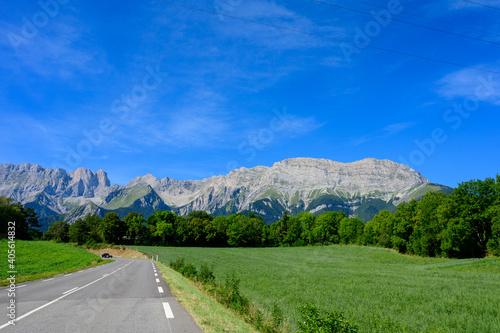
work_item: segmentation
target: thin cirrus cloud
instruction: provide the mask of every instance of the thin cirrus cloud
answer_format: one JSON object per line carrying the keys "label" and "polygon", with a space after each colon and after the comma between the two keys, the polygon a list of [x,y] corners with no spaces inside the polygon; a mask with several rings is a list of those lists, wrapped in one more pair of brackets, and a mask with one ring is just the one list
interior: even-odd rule
{"label": "thin cirrus cloud", "polygon": [[401,123],[396,123],[390,124],[381,129],[355,138],[350,141],[351,145],[357,146],[376,140],[386,138],[392,136],[397,135],[412,127],[417,124],[414,122],[403,122]]}
{"label": "thin cirrus cloud", "polygon": [[[14,46],[8,38],[3,39],[1,52],[5,57],[2,66],[8,66],[17,72],[28,76],[34,74],[44,77],[67,79],[78,77],[84,74],[98,74],[103,72],[107,66],[103,52],[95,46],[88,47],[91,42],[85,39],[85,29],[82,24],[70,15],[61,16],[54,20],[31,38],[24,38],[22,43]],[[12,36],[16,31],[13,25],[4,25],[1,29],[5,36]]]}
{"label": "thin cirrus cloud", "polygon": [[[488,102],[495,105],[500,105],[500,80],[498,75],[483,73],[470,69],[463,69],[448,74],[436,82],[436,92],[440,95],[448,99],[459,98],[476,98],[481,101]],[[490,68],[498,70],[500,67],[498,66],[487,66]]]}
{"label": "thin cirrus cloud", "polygon": [[[301,31],[307,33],[315,33],[340,38],[346,36],[346,32],[344,27],[331,25],[323,26],[318,25],[305,16],[283,6],[279,5],[274,2],[260,1],[241,1],[238,5],[225,7],[218,11],[220,14],[232,16],[237,18],[225,17],[221,17],[219,24],[213,23],[213,27],[221,36],[232,37],[245,40],[249,43],[261,47],[265,47],[269,50],[279,51],[317,48],[334,45],[334,42],[312,36],[299,33],[296,31]],[[272,27],[272,25],[284,28],[283,29]],[[293,31],[287,31],[286,29],[295,30]],[[244,20],[249,20],[255,22],[249,22]]]}
{"label": "thin cirrus cloud", "polygon": [[[484,7],[477,4],[483,4],[487,6],[495,6],[500,7],[500,0],[481,0],[469,2],[462,0],[450,0],[449,3],[450,8],[455,9],[471,8],[480,9],[487,9]],[[477,3],[472,3],[475,2]]]}

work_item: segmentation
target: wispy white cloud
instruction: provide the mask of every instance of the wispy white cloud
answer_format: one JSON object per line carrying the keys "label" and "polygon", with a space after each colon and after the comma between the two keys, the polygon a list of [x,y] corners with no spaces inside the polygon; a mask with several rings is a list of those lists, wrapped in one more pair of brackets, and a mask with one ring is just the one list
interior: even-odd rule
{"label": "wispy white cloud", "polygon": [[397,134],[409,128],[410,128],[416,124],[415,122],[402,122],[404,123],[399,123],[391,124],[385,127],[382,131],[387,133],[388,134]]}
{"label": "wispy white cloud", "polygon": [[404,122],[402,123],[396,123],[390,124],[381,129],[355,138],[351,140],[351,145],[357,146],[369,142],[380,139],[398,135],[399,134],[412,127],[417,124],[414,122]]}
{"label": "wispy white cloud", "polygon": [[[453,9],[476,8],[474,9],[486,9],[485,7],[469,2],[468,2],[461,0],[449,0],[449,7]],[[482,3],[489,6],[496,6],[500,7],[500,0],[490,0],[484,1],[481,0],[473,2]]]}
{"label": "wispy white cloud", "polygon": [[[219,26],[219,31],[228,36],[243,38],[256,45],[264,46],[272,50],[287,50],[315,48],[335,45],[337,43],[333,41],[296,32],[248,22],[242,22],[231,18],[226,21],[233,20]],[[231,14],[238,17],[307,33],[318,34],[337,38],[344,37],[347,35],[344,27],[332,25],[324,26],[319,26],[307,17],[274,2],[266,1],[244,1],[240,5],[235,7]]]}
{"label": "wispy white cloud", "polygon": [[[34,73],[43,77],[67,80],[81,77],[82,73],[93,75],[101,73],[107,68],[104,52],[89,39],[84,23],[77,20],[74,16],[59,14],[44,27],[39,29],[37,34],[30,38],[23,38],[18,26],[3,24],[0,28],[0,34],[11,38],[5,38],[0,40],[2,58],[5,59],[0,66],[10,69],[19,75],[28,76]],[[13,45],[11,39],[14,35],[18,36],[22,42]]]}
{"label": "wispy white cloud", "polygon": [[[488,102],[496,105],[500,105],[500,75],[496,75],[492,73],[484,73],[471,69],[464,69],[450,73],[436,82],[436,92],[440,95],[448,99],[459,98],[475,98],[481,101]],[[500,70],[500,66],[496,65],[489,66],[476,66],[498,71]]]}

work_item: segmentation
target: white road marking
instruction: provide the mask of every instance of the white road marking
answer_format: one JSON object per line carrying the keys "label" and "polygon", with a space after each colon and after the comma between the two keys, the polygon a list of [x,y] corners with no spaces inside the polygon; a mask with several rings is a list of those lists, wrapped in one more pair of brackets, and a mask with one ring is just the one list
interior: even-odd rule
{"label": "white road marking", "polygon": [[163,288],[162,287],[158,287],[159,294],[160,293],[164,293]]}
{"label": "white road marking", "polygon": [[65,276],[69,276],[73,274],[71,273],[69,274],[63,275]]}
{"label": "white road marking", "polygon": [[158,276],[156,272],[154,275],[157,276]]}
{"label": "white road marking", "polygon": [[165,313],[167,319],[173,319],[174,317],[173,313],[170,306],[168,302],[163,302],[163,306]]}
{"label": "white road marking", "polygon": [[49,281],[54,279],[56,278],[52,278],[44,280],[41,282]]}
{"label": "white road marking", "polygon": [[160,281],[157,277],[156,282],[157,283],[161,282]]}
{"label": "white road marking", "polygon": [[73,288],[67,291],[62,293],[63,295],[67,293],[71,292],[77,289],[78,289],[78,287],[74,287],[76,288]]}
{"label": "white road marking", "polygon": [[[17,317],[14,321],[15,322],[19,321],[24,318],[60,300],[71,294],[87,287],[105,278],[105,276],[102,277],[97,279],[81,287],[69,292],[68,293],[53,300],[21,316]],[[113,274],[125,267],[131,264],[133,261],[130,262],[130,263],[110,273],[109,275]],[[0,326],[0,330],[6,327],[11,325],[11,321],[10,321],[5,324]]]}
{"label": "white road marking", "polygon": [[16,286],[16,288],[21,288],[27,286],[25,285],[18,285],[20,286]]}

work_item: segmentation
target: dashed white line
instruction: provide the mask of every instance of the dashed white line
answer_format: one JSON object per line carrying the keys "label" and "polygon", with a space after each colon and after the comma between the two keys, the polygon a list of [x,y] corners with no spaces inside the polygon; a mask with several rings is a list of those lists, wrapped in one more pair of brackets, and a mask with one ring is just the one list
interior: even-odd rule
{"label": "dashed white line", "polygon": [[161,282],[160,281],[157,277],[156,282],[157,283]]}
{"label": "dashed white line", "polygon": [[49,280],[53,280],[56,278],[51,278],[49,279],[44,280],[41,282],[51,281]]}
{"label": "dashed white line", "polygon": [[158,276],[156,272],[154,275],[157,276]]}
{"label": "dashed white line", "polygon": [[20,286],[16,286],[16,288],[21,288],[27,286],[25,285],[18,285]]}
{"label": "dashed white line", "polygon": [[160,293],[164,293],[163,288],[162,287],[158,287],[159,294]]}
{"label": "dashed white line", "polygon": [[174,317],[173,313],[170,306],[168,302],[163,302],[163,306],[165,313],[167,319],[173,319]]}
{"label": "dashed white line", "polygon": [[69,276],[73,274],[71,273],[69,274],[63,275],[65,276]]}
{"label": "dashed white line", "polygon": [[[87,287],[103,279],[105,276],[102,277],[97,279],[83,286],[78,288],[78,287],[72,291],[69,291],[65,294],[39,307],[34,309],[23,315],[18,317],[13,322],[17,322],[26,317],[62,299],[71,294]],[[127,264],[123,266],[108,274],[109,275],[113,274],[125,267],[131,264],[134,261],[132,261]],[[0,330],[6,327],[11,325],[10,321],[0,326]]]}

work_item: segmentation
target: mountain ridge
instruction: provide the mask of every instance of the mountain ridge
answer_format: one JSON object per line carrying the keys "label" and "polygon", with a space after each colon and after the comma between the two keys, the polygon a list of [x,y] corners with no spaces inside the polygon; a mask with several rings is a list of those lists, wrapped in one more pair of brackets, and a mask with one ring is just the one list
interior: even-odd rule
{"label": "mountain ridge", "polygon": [[[81,217],[83,213],[96,212],[102,215],[108,211],[120,211],[122,215],[135,209],[148,215],[156,209],[167,209],[183,215],[195,210],[202,210],[214,215],[253,211],[263,216],[269,222],[279,219],[284,211],[295,213],[303,211],[318,213],[327,210],[342,210],[351,216],[358,216],[357,211],[376,211],[381,207],[392,210],[400,203],[411,197],[413,193],[425,193],[430,181],[418,172],[405,165],[391,161],[371,158],[345,163],[325,159],[305,158],[292,158],[274,163],[271,167],[262,166],[234,169],[226,175],[214,176],[200,180],[178,180],[167,177],[160,179],[150,174],[134,178],[124,186],[110,183],[107,173],[101,169],[93,172],[82,167],[68,173],[62,169],[51,169],[35,164],[27,163],[16,165],[9,163],[0,165],[0,195],[8,196],[35,209],[40,216],[52,220],[55,215],[71,222]],[[439,190],[450,191],[447,187],[436,185]],[[377,209],[366,209],[370,204]]]}

